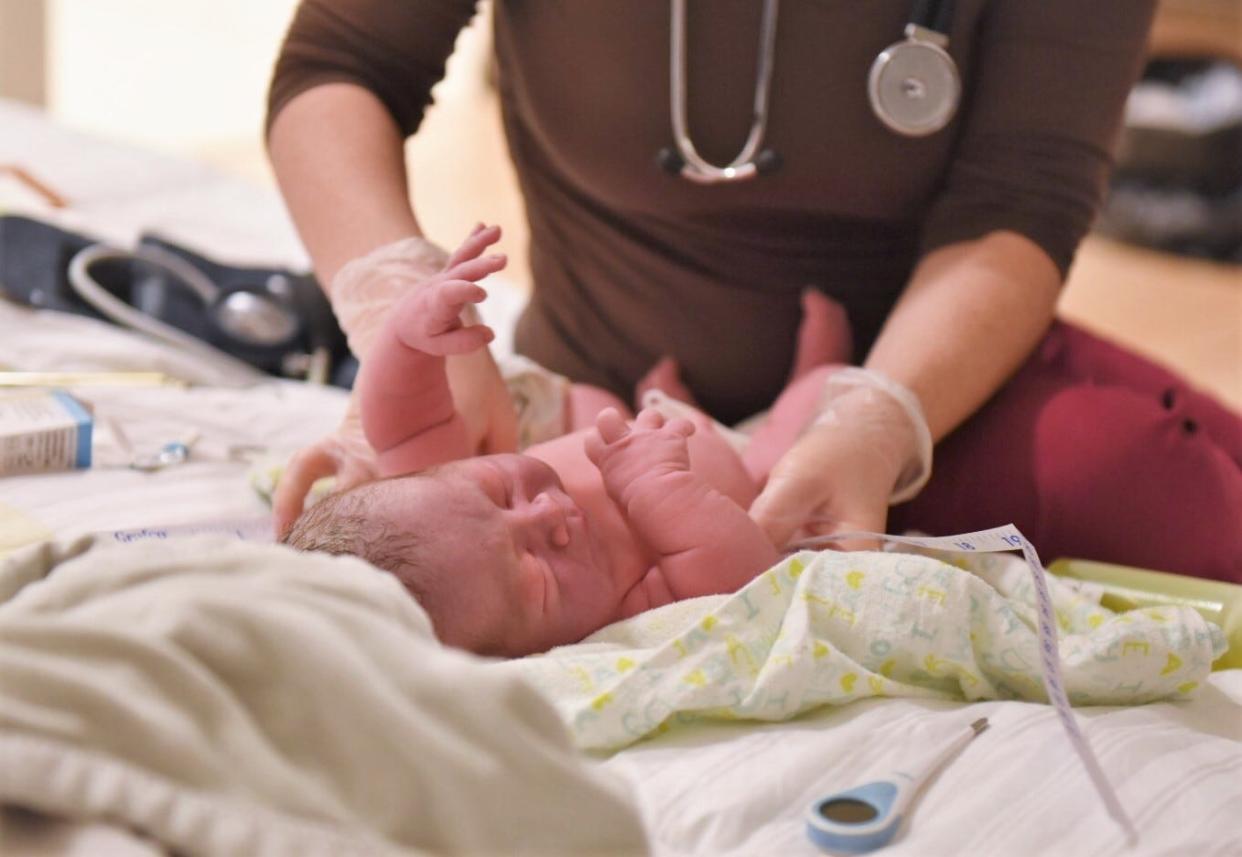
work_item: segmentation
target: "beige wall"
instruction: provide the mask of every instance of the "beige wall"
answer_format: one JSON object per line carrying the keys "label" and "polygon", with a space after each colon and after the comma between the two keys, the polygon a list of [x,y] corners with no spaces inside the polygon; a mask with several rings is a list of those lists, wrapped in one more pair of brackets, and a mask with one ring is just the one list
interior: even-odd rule
{"label": "beige wall", "polygon": [[0,97],[12,98],[34,104],[44,104],[47,94],[47,86],[44,57],[45,33],[45,0],[0,0]]}
{"label": "beige wall", "polygon": [[[50,113],[63,124],[105,137],[204,160],[218,167],[263,180],[270,180],[261,141],[266,91],[274,59],[298,0],[0,0],[0,8],[47,4],[47,104]],[[475,27],[464,35],[436,97],[448,101],[480,86],[483,53],[487,50],[486,27]]]}
{"label": "beige wall", "polygon": [[49,109],[56,118],[78,128],[156,148],[184,151],[229,141],[252,140],[260,133],[266,83],[273,59],[297,0],[47,0],[49,39]]}

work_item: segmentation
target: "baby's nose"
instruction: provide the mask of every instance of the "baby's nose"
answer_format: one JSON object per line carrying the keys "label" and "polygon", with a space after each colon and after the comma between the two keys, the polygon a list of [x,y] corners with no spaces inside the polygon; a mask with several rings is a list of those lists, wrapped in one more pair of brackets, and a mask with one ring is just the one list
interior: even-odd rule
{"label": "baby's nose", "polygon": [[531,521],[546,540],[555,547],[565,547],[569,541],[569,534],[565,519],[565,512],[559,503],[546,493],[537,495],[528,507]]}

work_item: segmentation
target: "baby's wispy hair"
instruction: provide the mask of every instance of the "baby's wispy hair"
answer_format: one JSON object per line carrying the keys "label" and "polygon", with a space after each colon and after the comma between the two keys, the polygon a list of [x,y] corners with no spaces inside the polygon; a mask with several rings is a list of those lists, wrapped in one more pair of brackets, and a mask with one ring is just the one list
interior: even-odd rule
{"label": "baby's wispy hair", "polygon": [[329,495],[307,509],[281,538],[280,542],[302,551],[355,556],[365,560],[372,565],[393,574],[418,601],[423,602],[425,594],[417,583],[417,575],[412,573],[411,558],[417,555],[421,541],[416,533],[396,526],[369,508],[375,491],[383,490],[382,483],[366,483],[346,491]]}

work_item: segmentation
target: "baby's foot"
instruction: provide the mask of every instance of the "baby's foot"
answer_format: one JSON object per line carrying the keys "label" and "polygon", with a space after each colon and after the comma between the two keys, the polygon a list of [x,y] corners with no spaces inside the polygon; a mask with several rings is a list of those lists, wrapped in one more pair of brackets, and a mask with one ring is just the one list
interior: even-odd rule
{"label": "baby's foot", "polygon": [[586,454],[599,470],[610,496],[624,504],[643,485],[670,473],[690,471],[690,462],[687,438],[695,432],[695,425],[682,417],[667,421],[661,413],[653,409],[645,409],[628,425],[616,409],[607,409],[598,416],[595,429],[587,435],[584,441]]}
{"label": "baby's foot", "polygon": [[697,405],[692,393],[684,384],[680,376],[680,369],[675,359],[670,356],[664,356],[637,382],[635,389],[635,408],[641,410],[647,391],[654,389],[659,390],[672,398],[691,405]]}
{"label": "baby's foot", "polygon": [[798,332],[794,367],[788,380],[792,381],[818,366],[826,364],[848,364],[852,355],[852,333],[845,310],[836,302],[814,288],[807,288],[802,293],[801,299],[803,315]]}

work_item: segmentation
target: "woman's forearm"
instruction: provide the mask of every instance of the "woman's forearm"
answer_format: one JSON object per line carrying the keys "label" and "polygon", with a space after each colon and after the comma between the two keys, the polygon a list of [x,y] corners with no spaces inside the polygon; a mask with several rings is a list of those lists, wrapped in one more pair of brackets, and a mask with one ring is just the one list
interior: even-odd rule
{"label": "woman's forearm", "polygon": [[402,136],[384,106],[371,92],[350,83],[332,83],[309,89],[291,100],[274,119],[268,138],[269,155],[285,201],[320,280],[326,286],[345,263],[387,243],[421,233],[410,204]]}
{"label": "woman's forearm", "polygon": [[[394,300],[400,291],[429,277],[428,259],[405,259],[419,264],[398,278],[365,265],[333,294],[331,285],[343,266],[383,246],[403,250],[398,242],[421,233],[410,203],[402,134],[381,101],[372,93],[356,85],[340,83],[310,88],[289,101],[274,119],[269,135],[269,152],[284,198],[312,261],[357,356],[365,361],[367,343],[385,316],[384,302]],[[517,432],[512,403],[488,349],[447,357],[446,370],[456,406],[465,422],[471,449],[480,452],[505,452],[517,449]]]}
{"label": "woman's forearm", "polygon": [[1011,232],[994,232],[978,240],[950,245],[936,250],[922,260],[866,359],[865,367],[885,373],[914,392],[923,407],[933,439],[941,439],[972,414],[1014,373],[1042,338],[1052,320],[1062,281],[1057,268],[1042,249],[1025,237]]}

